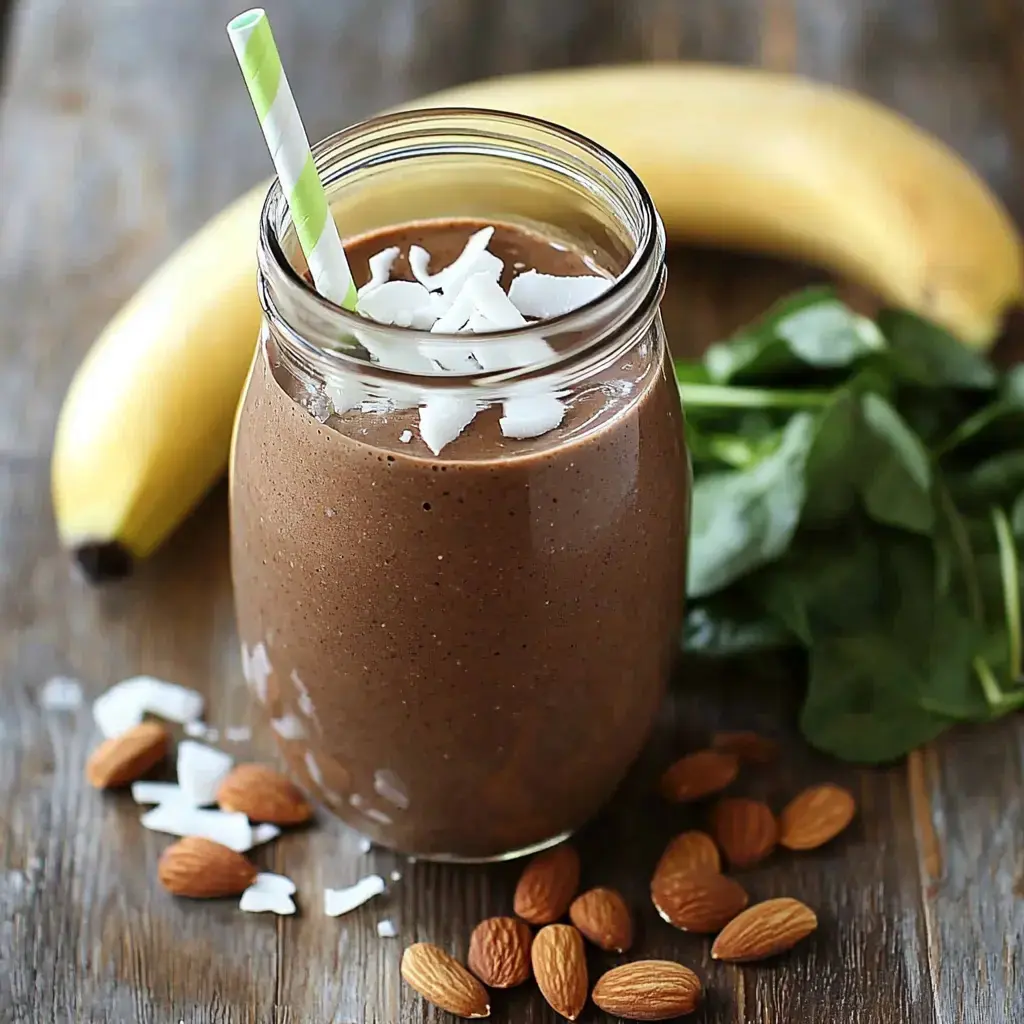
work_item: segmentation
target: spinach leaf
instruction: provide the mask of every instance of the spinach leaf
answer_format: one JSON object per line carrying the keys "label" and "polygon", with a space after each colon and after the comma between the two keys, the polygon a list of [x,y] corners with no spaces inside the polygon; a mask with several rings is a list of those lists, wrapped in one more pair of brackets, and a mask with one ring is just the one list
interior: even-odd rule
{"label": "spinach leaf", "polygon": [[934,507],[931,495],[932,475],[929,454],[895,409],[884,398],[870,392],[861,399],[861,411],[865,426],[874,439],[866,454],[873,466],[862,483],[862,495],[865,506],[870,515],[879,522],[923,533],[930,532],[934,524]]}
{"label": "spinach leaf", "polygon": [[983,355],[965,345],[940,327],[907,311],[890,309],[881,312],[877,319],[877,325],[889,343],[891,364],[894,372],[905,382],[931,388],[989,389],[997,384],[997,376],[992,366]]}
{"label": "spinach leaf", "polygon": [[747,469],[707,474],[696,481],[693,493],[688,590],[690,598],[701,597],[720,590],[739,577],[778,557],[786,551],[798,525],[805,498],[805,464],[815,431],[815,418],[807,413],[797,413],[789,421],[775,450]]}
{"label": "spinach leaf", "polygon": [[794,646],[794,638],[780,623],[747,602],[739,601],[734,596],[730,601],[718,602],[713,599],[699,604],[688,612],[684,627],[682,645],[685,651],[706,656],[717,657],[780,649]]}
{"label": "spinach leaf", "polygon": [[1024,540],[1024,493],[1021,493],[1014,503],[1011,518],[1011,523],[1014,534],[1019,539]]}

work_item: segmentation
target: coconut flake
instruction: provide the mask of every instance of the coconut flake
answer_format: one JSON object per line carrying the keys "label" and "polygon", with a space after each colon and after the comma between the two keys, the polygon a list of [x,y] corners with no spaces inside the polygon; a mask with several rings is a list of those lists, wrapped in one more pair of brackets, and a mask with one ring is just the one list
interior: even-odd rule
{"label": "coconut flake", "polygon": [[435,311],[437,307],[426,288],[417,282],[401,281],[390,281],[375,288],[357,301],[356,312],[380,324],[429,329],[437,318]]}
{"label": "coconut flake", "polygon": [[498,282],[485,274],[475,274],[466,279],[464,289],[472,299],[475,309],[499,329],[504,330],[512,329],[526,325],[526,319],[512,303]]}
{"label": "coconut flake", "polygon": [[324,889],[324,912],[326,916],[337,917],[348,913],[385,891],[386,885],[383,878],[378,875],[370,875],[361,879],[352,886],[341,889]]}
{"label": "coconut flake", "polygon": [[270,912],[280,915],[292,915],[297,911],[292,897],[296,890],[294,883],[286,876],[270,873],[260,873],[253,884],[242,893],[239,906],[242,911],[255,913]]}
{"label": "coconut flake", "polygon": [[145,687],[145,711],[171,722],[183,724],[197,720],[201,717],[204,704],[203,696],[195,691],[179,685],[151,677],[138,677],[149,685]]}
{"label": "coconut flake", "polygon": [[473,419],[479,409],[476,399],[453,395],[439,395],[428,399],[419,411],[419,422],[420,436],[434,454],[438,456],[446,445],[457,438]]}
{"label": "coconut flake", "polygon": [[252,831],[251,848],[265,843],[277,838],[281,834],[281,830],[278,826],[268,823],[261,823],[252,827]]}
{"label": "coconut flake", "polygon": [[370,839],[366,837],[361,837],[358,846],[360,853],[367,854],[372,850],[372,843]]}
{"label": "coconut flake", "polygon": [[400,871],[396,870],[392,870],[390,873],[390,878],[393,882],[397,882],[402,879],[402,875]]}
{"label": "coconut flake", "polygon": [[396,925],[389,919],[385,919],[378,922],[376,928],[378,936],[382,938],[394,938],[398,936],[398,931]]}
{"label": "coconut flake", "polygon": [[503,415],[498,422],[503,435],[510,438],[523,439],[536,437],[555,429],[563,420],[566,408],[564,403],[553,395],[541,395],[514,397],[503,402]]}
{"label": "coconut flake", "polygon": [[605,292],[614,282],[610,279],[599,275],[559,276],[542,274],[533,269],[513,279],[507,297],[524,316],[542,319],[549,319],[563,315],[592,301]]}
{"label": "coconut flake", "polygon": [[170,803],[180,803],[186,806],[196,806],[193,802],[185,795],[180,786],[174,783],[142,780],[134,782],[131,787],[131,795],[133,800],[140,805],[158,805]]}
{"label": "coconut flake", "polygon": [[224,739],[228,742],[245,742],[251,739],[252,732],[249,726],[241,725],[243,726],[229,726],[224,729]]}
{"label": "coconut flake", "polygon": [[306,737],[306,731],[300,719],[291,713],[287,713],[279,718],[271,719],[270,725],[275,732],[284,739],[291,740],[298,740]]}
{"label": "coconut flake", "polygon": [[454,295],[449,308],[436,321],[430,329],[432,333],[455,333],[461,330],[473,314],[475,309],[473,298],[464,285]]}
{"label": "coconut flake", "polygon": [[141,816],[140,822],[146,829],[178,836],[196,836],[212,840],[239,852],[245,852],[253,846],[253,831],[245,814],[238,812],[229,812],[201,809],[182,802],[171,802],[158,805]]}
{"label": "coconut flake", "polygon": [[369,259],[370,280],[358,290],[358,297],[362,297],[374,289],[389,281],[393,265],[400,253],[399,247],[391,246],[372,255]]}
{"label": "coconut flake", "polygon": [[410,443],[413,437],[412,431],[408,429],[403,430],[399,436],[399,441],[406,444]]}
{"label": "coconut flake", "polygon": [[81,683],[76,679],[64,676],[56,676],[46,681],[41,688],[39,694],[39,703],[42,708],[53,711],[70,711],[78,709],[83,704],[83,693]]}
{"label": "coconut flake", "polygon": [[409,807],[409,799],[404,784],[395,772],[389,769],[380,769],[375,772],[374,779],[374,788],[377,794],[399,809],[404,810]]}
{"label": "coconut flake", "polygon": [[193,690],[149,676],[135,676],[113,685],[93,703],[94,719],[106,737],[116,736],[139,724],[147,712],[169,721],[183,724],[200,718],[203,710],[203,697]]}
{"label": "coconut flake", "polygon": [[460,255],[450,264],[434,275],[428,273],[430,254],[420,246],[410,246],[409,263],[413,275],[420,284],[431,291],[441,290],[448,291],[458,290],[464,280],[469,276],[478,260],[485,253],[500,264],[501,260],[486,251],[495,230],[489,226],[479,230],[469,237]]}
{"label": "coconut flake", "polygon": [[198,806],[215,803],[217,791],[220,784],[233,766],[233,758],[228,754],[192,740],[184,740],[178,745],[177,762],[178,783],[184,795]]}

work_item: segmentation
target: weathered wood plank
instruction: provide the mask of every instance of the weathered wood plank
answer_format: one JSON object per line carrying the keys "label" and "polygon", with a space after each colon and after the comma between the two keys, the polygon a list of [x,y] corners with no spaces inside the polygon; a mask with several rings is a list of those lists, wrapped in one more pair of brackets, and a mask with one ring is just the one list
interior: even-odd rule
{"label": "weathered wood plank", "polygon": [[[98,595],[70,578],[49,522],[46,457],[59,397],[96,330],[157,262],[214,210],[267,171],[264,147],[222,30],[238,5],[227,0],[132,4],[111,0],[22,0],[13,24],[0,129],[0,301],[6,313],[0,391],[0,1021],[257,1022],[445,1020],[399,984],[398,962],[405,943],[428,938],[464,955],[470,929],[485,914],[509,911],[516,867],[454,868],[408,863],[383,851],[361,854],[356,837],[334,823],[286,837],[256,856],[261,863],[298,881],[302,916],[284,921],[245,917],[228,901],[207,906],[173,901],[154,886],[153,869],[164,840],[142,830],[127,797],[102,798],[81,786],[81,767],[95,736],[88,714],[40,713],[37,687],[57,671],[79,674],[93,694],[121,676],[147,670],[205,689],[216,726],[250,721],[238,666],[227,571],[223,493],[216,494],[165,550],[125,587]],[[737,669],[723,708],[721,678],[688,666],[652,747],[615,804],[580,837],[586,882],[619,885],[641,916],[638,954],[678,957],[708,978],[709,1000],[702,1021],[856,1020],[868,1024],[1007,1024],[1021,1019],[1023,729],[1018,721],[958,734],[899,768],[866,774],[840,768],[795,745],[779,771],[743,783],[778,805],[811,779],[842,778],[858,792],[864,811],[850,835],[816,855],[776,858],[743,878],[757,897],[793,892],[820,909],[823,929],[805,948],[768,970],[711,964],[707,942],[675,933],[648,908],[647,877],[665,839],[700,817],[665,809],[650,793],[650,782],[667,760],[717,726],[750,726],[790,738],[797,688],[756,665]],[[406,0],[393,4],[296,0],[271,11],[294,90],[314,138],[396,101],[480,75],[559,65],[650,57],[760,62],[850,84],[901,108],[967,155],[1022,215],[1021,167],[1024,28],[1012,0],[965,6],[954,0],[846,4],[843,0],[523,1],[510,6],[458,0]],[[692,351],[755,314],[806,274],[763,261],[683,252],[674,256],[666,316],[675,347]],[[370,870],[403,873],[387,899],[340,922],[321,916],[321,888],[349,883]],[[535,993],[526,989],[496,999],[495,1020],[555,1021]],[[400,928],[399,940],[378,939],[374,924],[386,916]],[[266,732],[254,721],[253,756],[270,754]]]}

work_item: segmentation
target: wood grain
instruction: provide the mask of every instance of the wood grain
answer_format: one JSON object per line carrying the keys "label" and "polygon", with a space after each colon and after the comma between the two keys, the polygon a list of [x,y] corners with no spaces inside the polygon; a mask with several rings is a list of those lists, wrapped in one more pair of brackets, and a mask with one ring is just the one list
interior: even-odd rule
{"label": "wood grain", "polygon": [[[155,886],[155,860],[167,841],[141,829],[130,800],[84,789],[81,766],[97,738],[88,713],[41,712],[37,689],[53,673],[77,674],[92,696],[120,677],[146,670],[199,688],[208,695],[212,725],[251,722],[239,670],[227,571],[224,491],[216,492],[171,543],[126,586],[99,593],[72,578],[54,537],[48,495],[48,450],[60,396],[96,331],[153,267],[212,212],[267,172],[266,151],[222,30],[235,0],[20,0],[10,25],[0,126],[0,302],[4,312],[0,390],[0,1022],[134,1022],[206,1024],[448,1020],[402,987],[397,968],[403,944],[425,938],[464,957],[471,928],[483,915],[509,912],[517,867],[454,868],[418,863],[381,851],[360,853],[358,838],[333,821],[284,837],[255,855],[261,865],[290,874],[299,885],[300,917],[278,920],[242,915],[230,900],[204,905],[172,900]],[[829,1021],[865,1024],[1018,1024],[1024,1017],[1024,730],[1019,720],[956,733],[890,770],[860,773],[820,758],[792,739],[800,666],[781,671],[756,663],[720,668],[686,663],[656,738],[614,804],[579,838],[586,884],[610,884],[624,891],[639,916],[637,955],[679,958],[708,981],[703,1024]],[[388,104],[474,77],[537,67],[656,57],[758,62],[852,85],[906,112],[968,156],[1021,218],[1024,214],[1024,16],[1017,0],[643,0],[522,0],[507,4],[462,0],[292,0],[269,6],[292,86],[314,138]],[[743,877],[755,897],[794,894],[818,909],[823,927],[802,949],[769,969],[712,964],[707,941],[677,933],[654,915],[645,892],[650,871],[669,836],[702,822],[700,809],[664,808],[650,786],[666,763],[720,728],[755,728],[788,741],[779,769],[746,774],[736,788],[780,805],[807,782],[835,778],[856,791],[862,811],[848,835],[811,855],[777,855]],[[808,270],[707,252],[673,253],[665,316],[675,348],[692,352],[759,312],[777,295],[809,278]],[[321,888],[348,884],[369,871],[402,873],[387,897],[338,922],[320,914]],[[496,1021],[554,1022],[536,993],[527,987],[495,998]],[[258,720],[243,753],[269,757],[272,749]],[[374,924],[386,916],[398,926],[400,939],[378,939]],[[592,974],[612,960],[595,956]]]}

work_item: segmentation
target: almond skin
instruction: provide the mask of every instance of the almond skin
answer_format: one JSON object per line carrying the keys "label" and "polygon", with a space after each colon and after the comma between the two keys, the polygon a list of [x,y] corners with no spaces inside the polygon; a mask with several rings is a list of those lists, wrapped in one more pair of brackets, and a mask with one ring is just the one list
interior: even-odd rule
{"label": "almond skin", "polygon": [[558,1013],[569,1020],[576,1020],[586,1003],[588,992],[588,977],[583,940],[579,931],[571,925],[551,924],[541,929],[534,939],[531,955],[534,976],[542,994],[551,1007]]}
{"label": "almond skin", "polygon": [[745,908],[749,901],[747,893],[735,880],[714,872],[692,872],[683,874],[663,873],[652,880],[651,893],[653,903],[662,918],[681,930],[703,934],[716,933]]}
{"label": "almond skin", "polygon": [[739,760],[734,754],[708,749],[693,753],[682,758],[669,767],[662,777],[660,787],[663,795],[672,802],[687,802],[699,800],[723,790],[735,780],[739,770]]}
{"label": "almond skin", "polygon": [[629,908],[620,893],[611,888],[599,887],[585,892],[575,899],[569,909],[569,918],[585,938],[603,950],[620,953],[629,949],[633,940],[633,925]]}
{"label": "almond skin", "polygon": [[739,915],[722,930],[712,946],[712,958],[739,963],[761,960],[788,950],[815,930],[817,926],[816,914],[800,901],[790,898],[777,898],[754,905]]}
{"label": "almond skin", "polygon": [[194,898],[215,898],[238,895],[255,882],[258,869],[243,855],[225,846],[207,839],[193,836],[184,838],[166,848],[161,855],[158,864],[158,877],[162,886],[173,895]]}
{"label": "almond skin", "polygon": [[721,873],[721,863],[719,851],[713,839],[706,833],[694,830],[682,833],[670,841],[662,855],[655,870],[655,874],[673,873],[684,874],[693,871],[709,871],[715,873]]}
{"label": "almond skin", "polygon": [[479,981],[464,967],[438,946],[428,943],[417,943],[410,946],[404,951],[401,963],[401,974],[406,983],[432,1004],[455,1015],[466,1018],[482,1018],[490,1015],[489,995]]}
{"label": "almond skin", "polygon": [[769,806],[763,802],[744,798],[724,798],[714,806],[711,816],[711,832],[732,867],[738,869],[749,868],[766,858],[774,849],[777,843],[778,831],[775,817]]}
{"label": "almond skin", "polygon": [[515,890],[513,908],[516,915],[532,924],[541,925],[552,923],[564,915],[579,887],[580,863],[576,850],[568,845],[561,845],[537,855],[530,860],[525,867]]}
{"label": "almond skin", "polygon": [[701,983],[695,973],[682,965],[671,961],[648,960],[629,963],[611,969],[598,980],[592,994],[593,1002],[605,1012],[628,1020],[643,1021],[665,1020],[694,1012],[700,1002],[702,991]]}
{"label": "almond skin", "polygon": [[163,726],[154,722],[143,722],[121,734],[106,740],[91,753],[86,765],[86,778],[91,786],[102,789],[121,787],[139,779],[165,758],[169,747],[169,734]]}
{"label": "almond skin", "polygon": [[287,777],[266,765],[251,763],[236,765],[220,784],[217,793],[217,804],[224,811],[245,813],[252,821],[270,823],[281,826],[294,826],[308,821],[312,815],[312,809],[301,790]]}
{"label": "almond skin", "polygon": [[727,731],[715,733],[712,739],[712,747],[717,750],[733,754],[743,763],[764,765],[776,761],[781,753],[778,742],[752,731]]}
{"label": "almond skin", "polygon": [[851,823],[856,811],[856,805],[853,795],[847,790],[834,784],[824,784],[805,789],[788,804],[779,817],[779,843],[790,850],[804,851],[814,849],[823,845],[840,834]]}
{"label": "almond skin", "polygon": [[532,943],[532,932],[526,923],[511,917],[492,917],[479,922],[471,936],[467,963],[471,971],[487,986],[500,989],[511,988],[524,982],[531,976],[530,951]]}

